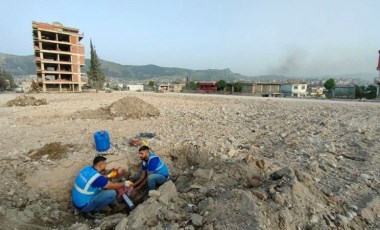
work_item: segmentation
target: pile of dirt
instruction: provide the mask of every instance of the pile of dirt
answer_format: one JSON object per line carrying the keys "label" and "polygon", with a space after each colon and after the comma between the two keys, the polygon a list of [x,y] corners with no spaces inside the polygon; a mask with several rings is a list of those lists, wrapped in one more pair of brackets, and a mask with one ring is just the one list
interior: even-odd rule
{"label": "pile of dirt", "polygon": [[28,154],[32,159],[36,160],[40,159],[45,156],[50,159],[57,160],[57,159],[61,159],[65,156],[68,151],[73,150],[74,146],[72,145],[65,145],[61,143],[55,142],[47,144],[45,144],[42,148],[35,150],[30,150]]}
{"label": "pile of dirt", "polygon": [[6,104],[8,107],[17,106],[33,106],[46,105],[48,104],[46,99],[36,99],[35,97],[29,96],[27,96],[23,95],[25,96],[20,96],[14,99],[7,102]]}
{"label": "pile of dirt", "polygon": [[135,97],[125,97],[113,103],[109,106],[97,109],[98,110],[86,110],[77,112],[74,116],[75,118],[92,119],[113,119],[118,120],[133,119],[137,119],[145,117],[156,117],[160,115],[159,111],[155,107],[139,98]]}

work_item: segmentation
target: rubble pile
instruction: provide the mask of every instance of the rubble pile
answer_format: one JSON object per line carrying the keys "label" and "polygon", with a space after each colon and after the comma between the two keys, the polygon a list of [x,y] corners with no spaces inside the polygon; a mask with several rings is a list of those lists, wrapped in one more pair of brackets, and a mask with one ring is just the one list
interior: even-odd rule
{"label": "rubble pile", "polygon": [[10,107],[15,106],[33,106],[46,105],[48,104],[46,99],[44,98],[40,99],[36,99],[36,98],[32,96],[28,96],[22,95],[24,96],[19,96],[14,99],[7,102],[6,105],[6,106]]}
{"label": "rubble pile", "polygon": [[159,111],[153,106],[147,103],[143,100],[139,98],[135,97],[125,97],[107,106],[103,107],[96,110],[86,110],[77,112],[74,117],[78,118],[78,117],[86,119],[112,119],[118,121],[129,119],[138,119],[146,117],[156,117],[160,115]]}

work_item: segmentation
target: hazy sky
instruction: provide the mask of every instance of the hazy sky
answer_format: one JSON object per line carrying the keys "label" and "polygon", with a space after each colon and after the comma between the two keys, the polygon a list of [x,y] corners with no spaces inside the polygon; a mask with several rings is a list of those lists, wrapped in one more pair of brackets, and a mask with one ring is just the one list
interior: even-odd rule
{"label": "hazy sky", "polygon": [[0,52],[21,55],[33,55],[32,36],[32,20],[50,23],[58,21],[66,26],[78,28],[85,36],[82,42],[86,48],[86,56],[89,56],[89,40],[92,39],[100,58],[122,64],[140,65],[153,64],[169,67],[179,67],[195,69],[220,69],[229,68],[234,72],[249,75],[274,74],[299,75],[320,75],[368,72],[376,74],[376,67],[380,42],[380,0],[207,0],[163,0],[107,1],[101,0],[51,1],[29,0],[0,0]]}

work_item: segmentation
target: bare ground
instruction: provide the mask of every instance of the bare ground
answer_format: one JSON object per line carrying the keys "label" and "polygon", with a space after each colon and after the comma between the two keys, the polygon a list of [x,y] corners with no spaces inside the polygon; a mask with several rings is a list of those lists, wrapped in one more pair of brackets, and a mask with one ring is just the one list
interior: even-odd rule
{"label": "bare ground", "polygon": [[[129,155],[133,173],[139,167],[135,149],[128,146],[128,139],[141,132],[155,132],[157,137],[149,141],[154,150],[169,164],[178,195],[171,208],[162,205],[157,207],[160,211],[151,215],[157,222],[139,222],[137,210],[131,213],[128,222],[130,228],[139,224],[145,228],[158,225],[164,228],[187,227],[191,226],[202,229],[333,229],[340,227],[347,229],[375,229],[380,227],[379,167],[380,131],[380,104],[367,102],[226,96],[138,93],[133,94],[117,93],[83,94],[36,94],[31,96],[49,101],[48,105],[24,107],[7,107],[6,103],[18,95],[0,93],[0,128],[1,132],[0,181],[5,186],[0,193],[0,229],[15,226],[19,228],[68,228],[77,222],[102,229],[113,228],[124,216],[109,217],[101,222],[88,222],[81,217],[73,215],[70,203],[70,190],[76,174],[81,167],[90,163],[95,153],[93,133],[98,130],[108,130],[113,144],[117,144],[123,151],[112,149],[118,155],[109,157],[112,166],[127,166],[125,154]],[[200,226],[196,220],[194,214],[198,214],[204,218]],[[134,116],[123,116],[137,111],[141,112]],[[151,202],[140,206],[151,208]],[[123,100],[129,100],[120,106]],[[176,215],[167,211],[172,210]]]}

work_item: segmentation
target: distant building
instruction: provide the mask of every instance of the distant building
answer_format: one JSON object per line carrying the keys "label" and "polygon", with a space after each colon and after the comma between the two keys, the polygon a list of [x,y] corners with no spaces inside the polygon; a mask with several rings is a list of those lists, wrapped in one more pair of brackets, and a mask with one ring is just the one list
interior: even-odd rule
{"label": "distant building", "polygon": [[284,96],[301,97],[306,97],[307,93],[307,84],[299,83],[294,83],[290,84],[282,84],[280,90],[284,95]]}
{"label": "distant building", "polygon": [[163,84],[159,85],[159,90],[163,91],[164,92],[175,92],[177,93],[182,92],[186,85],[185,83],[169,83],[167,84]]}
{"label": "distant building", "polygon": [[197,92],[204,93],[215,93],[217,90],[217,83],[215,82],[198,82],[197,87]]}
{"label": "distant building", "polygon": [[85,65],[84,46],[79,43],[83,39],[83,34],[79,34],[79,30],[74,28],[64,27],[60,22],[55,22],[51,25],[46,23],[36,22],[32,22],[35,61],[37,72],[37,84],[41,87],[43,92],[50,91],[72,91],[81,92],[84,82],[82,81],[81,68]]}
{"label": "distant building", "polygon": [[279,96],[281,95],[280,90],[281,83],[240,83],[242,87],[241,93],[248,94],[252,94],[262,96]]}
{"label": "distant building", "polygon": [[324,95],[324,87],[320,86],[316,86],[318,87],[311,87],[310,90],[310,96],[315,97],[323,97]]}
{"label": "distant building", "polygon": [[126,90],[129,91],[136,91],[134,92],[140,91],[144,91],[144,85],[140,84],[136,85],[126,85]]}
{"label": "distant building", "polygon": [[347,85],[343,86],[337,86],[333,89],[332,94],[333,92],[333,98],[351,99],[355,99],[356,87],[354,86]]}

